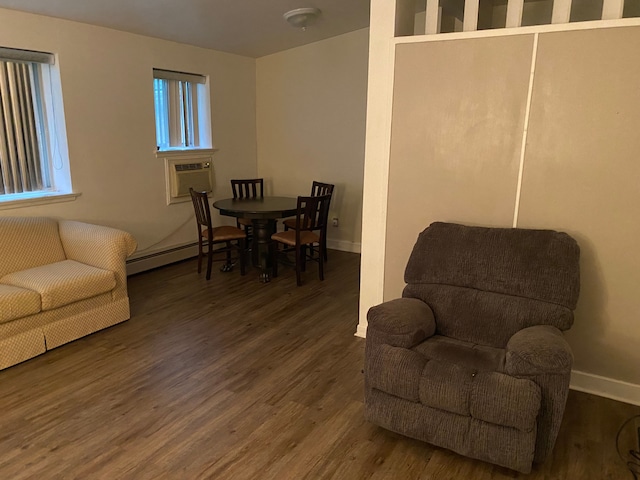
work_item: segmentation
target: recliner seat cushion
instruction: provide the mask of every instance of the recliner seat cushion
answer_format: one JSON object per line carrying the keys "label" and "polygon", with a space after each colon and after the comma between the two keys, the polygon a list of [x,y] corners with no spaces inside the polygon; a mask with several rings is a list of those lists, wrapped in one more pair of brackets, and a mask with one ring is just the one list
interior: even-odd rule
{"label": "recliner seat cushion", "polygon": [[0,284],[0,323],[6,322],[30,315],[37,314],[41,309],[41,303],[40,294],[34,291],[14,286]]}
{"label": "recliner seat cushion", "polygon": [[62,261],[25,270],[11,273],[0,278],[0,283],[36,291],[41,296],[42,311],[54,309],[71,303],[111,291],[116,285],[114,272],[101,269],[71,260]]}
{"label": "recliner seat cushion", "polygon": [[505,372],[505,367],[506,349],[500,348],[490,347],[439,335],[434,335],[414,347],[413,350],[428,358],[456,364],[478,371],[490,371]]}

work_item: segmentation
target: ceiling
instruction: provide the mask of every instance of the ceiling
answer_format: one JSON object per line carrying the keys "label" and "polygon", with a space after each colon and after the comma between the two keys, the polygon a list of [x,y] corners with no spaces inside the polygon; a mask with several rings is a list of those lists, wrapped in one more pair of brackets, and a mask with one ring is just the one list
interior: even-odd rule
{"label": "ceiling", "polygon": [[[0,0],[0,7],[67,19],[232,53],[256,58],[273,53],[367,27],[369,23],[369,0],[138,0]],[[302,7],[317,7],[322,12],[316,22],[305,31],[290,26],[282,17],[286,11]]]}

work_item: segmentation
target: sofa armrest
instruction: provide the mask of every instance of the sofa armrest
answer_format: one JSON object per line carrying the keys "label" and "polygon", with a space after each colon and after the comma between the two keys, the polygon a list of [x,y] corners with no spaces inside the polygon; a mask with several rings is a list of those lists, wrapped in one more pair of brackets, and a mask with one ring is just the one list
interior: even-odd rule
{"label": "sofa armrest", "polygon": [[103,226],[68,220],[59,220],[59,227],[60,237],[67,259],[73,260],[102,269],[113,271],[116,277],[116,286],[113,292],[114,299],[126,296],[126,259],[136,250],[137,244],[133,236],[125,231]]}
{"label": "sofa armrest", "polygon": [[367,340],[374,343],[391,345],[397,347],[410,348],[418,344],[435,333],[436,325],[432,310],[426,303],[418,299],[410,298],[398,298],[370,308],[367,315],[368,322],[367,335]]}
{"label": "sofa armrest", "polygon": [[547,325],[539,325],[520,330],[511,337],[506,348],[506,372],[511,375],[567,374],[571,371],[573,360],[572,352],[562,333],[558,328]]}

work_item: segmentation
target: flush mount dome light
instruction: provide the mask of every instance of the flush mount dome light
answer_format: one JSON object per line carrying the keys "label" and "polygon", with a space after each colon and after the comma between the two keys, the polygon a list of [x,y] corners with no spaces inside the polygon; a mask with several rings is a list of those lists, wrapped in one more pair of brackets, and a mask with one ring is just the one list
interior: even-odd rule
{"label": "flush mount dome light", "polygon": [[283,16],[286,21],[295,28],[299,28],[305,30],[308,25],[312,24],[320,13],[320,9],[309,7],[307,8],[300,8],[296,9],[286,12]]}

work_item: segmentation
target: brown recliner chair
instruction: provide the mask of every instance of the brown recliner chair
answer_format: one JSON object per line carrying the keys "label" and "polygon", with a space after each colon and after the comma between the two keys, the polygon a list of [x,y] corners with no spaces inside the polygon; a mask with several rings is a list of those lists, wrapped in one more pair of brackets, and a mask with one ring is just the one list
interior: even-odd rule
{"label": "brown recliner chair", "polygon": [[543,462],[553,449],[565,408],[573,356],[561,332],[570,328],[579,293],[579,246],[569,235],[556,231],[473,227],[444,223],[433,223],[420,234],[406,268],[403,298],[389,301],[369,309],[365,356],[365,415],[368,420],[387,429],[472,457],[526,473],[530,472],[533,462]]}

